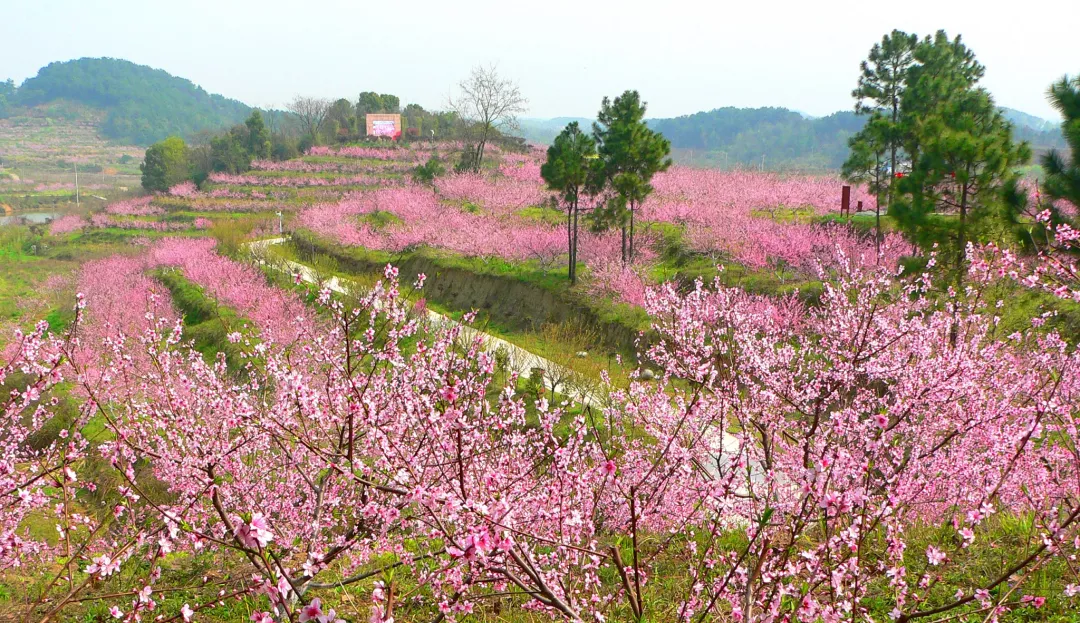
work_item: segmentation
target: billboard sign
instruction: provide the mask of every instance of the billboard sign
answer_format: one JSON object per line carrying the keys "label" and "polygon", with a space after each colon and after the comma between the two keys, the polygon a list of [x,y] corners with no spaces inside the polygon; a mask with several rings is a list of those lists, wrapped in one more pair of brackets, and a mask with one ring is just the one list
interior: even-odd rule
{"label": "billboard sign", "polygon": [[378,113],[371,113],[366,115],[366,132],[367,136],[392,138],[402,133],[401,114]]}

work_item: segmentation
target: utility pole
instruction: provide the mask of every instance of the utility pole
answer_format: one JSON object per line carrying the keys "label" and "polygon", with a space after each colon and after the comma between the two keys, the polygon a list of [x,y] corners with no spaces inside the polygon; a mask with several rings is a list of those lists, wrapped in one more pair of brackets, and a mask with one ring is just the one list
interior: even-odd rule
{"label": "utility pole", "polygon": [[281,211],[277,211],[277,215],[279,219],[279,235],[280,237],[283,233],[282,222],[282,216],[283,216]]}
{"label": "utility pole", "polygon": [[77,207],[79,207],[80,202],[79,189],[78,174],[77,163],[78,162],[74,163],[75,175],[76,195]]}

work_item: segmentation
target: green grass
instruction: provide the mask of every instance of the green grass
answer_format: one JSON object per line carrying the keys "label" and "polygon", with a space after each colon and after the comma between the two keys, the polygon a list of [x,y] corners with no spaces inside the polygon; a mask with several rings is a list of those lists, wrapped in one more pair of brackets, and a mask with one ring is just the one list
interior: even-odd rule
{"label": "green grass", "polygon": [[243,364],[242,353],[239,346],[228,341],[227,334],[237,331],[250,338],[255,332],[251,323],[226,306],[219,305],[199,287],[181,275],[178,270],[155,270],[155,276],[169,291],[175,306],[183,314],[184,336],[191,341],[193,347],[209,361],[214,360],[219,353],[223,353],[231,370],[239,370]]}
{"label": "green grass", "polygon": [[528,220],[535,221],[549,226],[566,227],[566,214],[560,211],[550,207],[538,207],[534,206],[524,208],[517,211],[516,214]]}
{"label": "green grass", "polygon": [[380,210],[377,210],[372,212],[360,215],[357,220],[361,224],[366,224],[377,230],[403,223],[401,219],[392,213]]}

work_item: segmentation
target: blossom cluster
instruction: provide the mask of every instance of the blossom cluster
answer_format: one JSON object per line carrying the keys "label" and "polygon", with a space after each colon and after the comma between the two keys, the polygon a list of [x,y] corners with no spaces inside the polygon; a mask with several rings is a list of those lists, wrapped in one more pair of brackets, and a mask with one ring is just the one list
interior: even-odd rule
{"label": "blossom cluster", "polygon": [[[816,308],[699,282],[687,293],[672,284],[646,290],[643,300],[658,338],[642,355],[660,370],[660,380],[612,387],[595,420],[539,399],[529,407],[511,380],[499,386],[496,358],[456,326],[427,326],[413,314],[391,266],[381,281],[347,307],[324,292],[319,301],[330,325],[297,318],[299,349],[264,348],[249,360],[240,383],[221,358],[211,363],[185,345],[179,325],[149,310],[105,341],[108,379],[82,373],[86,356],[74,342],[48,341],[41,330],[25,339],[17,364],[47,385],[70,374],[113,435],[91,447],[72,430],[42,453],[18,442],[4,459],[0,569],[69,552],[79,588],[59,587],[51,608],[97,596],[130,621],[162,608],[161,559],[169,553],[242,561],[251,572],[205,602],[247,596],[258,608],[254,620],[337,620],[328,603],[340,587],[369,581],[371,620],[466,616],[513,592],[507,604],[555,619],[600,621],[664,616],[678,621],[729,617],[756,623],[783,619],[869,621],[883,601],[896,618],[961,617],[1046,605],[1045,595],[1026,592],[1037,570],[1080,551],[1080,504],[1074,496],[1080,458],[1075,451],[1080,395],[1080,353],[1052,332],[1000,337],[980,295],[937,302],[928,273],[899,283],[888,268],[867,266],[839,255]],[[150,250],[149,265],[176,265],[209,290],[205,277],[234,284],[235,269],[215,264],[210,247],[191,252],[177,240]],[[23,439],[52,416],[41,385],[32,384],[6,402],[7,423]],[[118,501],[107,538],[96,539],[98,520],[76,518],[65,503],[76,489],[107,486]],[[19,527],[27,512],[55,507],[61,544],[35,540]],[[1032,539],[1018,544],[995,541],[996,516],[1025,516]],[[979,545],[995,547],[1006,576],[971,565]],[[1052,589],[1069,599],[1077,594],[1074,569]],[[80,468],[91,452],[109,469],[99,477]],[[150,473],[170,494],[148,500],[144,488]],[[395,600],[404,575],[419,599]],[[193,619],[204,603],[162,614]],[[217,298],[244,307],[241,295],[218,290]],[[668,609],[653,612],[661,595]],[[30,407],[36,418],[15,417]]]}

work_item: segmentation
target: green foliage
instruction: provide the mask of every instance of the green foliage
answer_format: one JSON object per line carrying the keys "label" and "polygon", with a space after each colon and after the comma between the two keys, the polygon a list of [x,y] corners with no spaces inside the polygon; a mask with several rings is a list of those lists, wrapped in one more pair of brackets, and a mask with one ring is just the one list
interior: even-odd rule
{"label": "green foliage", "polygon": [[877,196],[879,206],[884,204],[884,196],[890,185],[891,178],[890,171],[892,166],[888,158],[890,147],[889,137],[894,126],[883,114],[875,112],[864,127],[850,139],[849,143],[851,151],[841,170],[842,177],[855,184],[865,184],[871,193]]}
{"label": "green foliage", "polygon": [[433,183],[436,178],[445,174],[446,170],[442,162],[438,157],[433,155],[427,160],[425,164],[416,166],[413,170],[412,175],[413,180],[418,183],[429,184]]}
{"label": "green foliage", "polygon": [[231,131],[211,139],[211,170],[235,174],[250,169],[252,157],[246,148],[246,139]]}
{"label": "green foliage", "polygon": [[1052,85],[1049,90],[1050,100],[1063,117],[1062,131],[1071,154],[1071,158],[1067,159],[1055,149],[1043,156],[1042,164],[1046,173],[1045,188],[1048,196],[1053,199],[1064,199],[1076,206],[1080,206],[1080,75],[1070,79],[1067,75]]}
{"label": "green foliage", "polygon": [[17,103],[30,106],[65,98],[108,111],[102,130],[107,137],[137,144],[149,144],[172,135],[189,136],[200,130],[220,128],[241,121],[252,110],[243,103],[208,93],[188,80],[172,76],[166,72],[123,60],[106,58],[84,58],[65,62],[54,62],[41,69],[36,76],[25,81],[17,92]]}
{"label": "green foliage", "polygon": [[632,262],[634,255],[634,218],[636,209],[652,193],[651,179],[658,172],[664,171],[671,166],[669,141],[646,125],[644,119],[646,104],[640,100],[639,92],[628,90],[612,101],[605,97],[592,131],[598,145],[597,152],[602,163],[603,178],[613,192],[613,196],[597,211],[595,221],[601,227],[620,227],[623,232],[622,258],[624,262]]}
{"label": "green foliage", "polygon": [[400,100],[398,96],[390,94],[381,94],[374,92],[360,92],[356,106],[356,116],[363,121],[364,116],[368,114],[374,114],[385,113],[392,114],[401,112],[400,107]]}
{"label": "green foliage", "polygon": [[1030,159],[1030,147],[1013,142],[1012,127],[987,92],[976,85],[986,71],[958,35],[951,40],[943,30],[921,40],[914,35],[895,30],[872,47],[853,93],[857,113],[871,115],[867,125],[850,140],[851,151],[842,171],[847,180],[867,184],[910,239],[921,245],[951,244],[956,268],[961,268],[969,239],[1014,238],[1026,200],[1018,185],[1016,171]]}
{"label": "green foliage", "polygon": [[13,100],[16,94],[14,82],[10,79],[0,83],[0,118],[3,118],[7,116],[11,107],[14,103]]}
{"label": "green foliage", "polygon": [[907,88],[908,76],[915,63],[915,51],[918,44],[918,36],[897,30],[893,30],[872,47],[866,60],[860,64],[861,73],[852,96],[856,99],[855,114],[871,114],[870,122],[849,142],[851,151],[842,168],[845,178],[856,183],[868,183],[877,197],[879,210],[886,198],[890,204],[893,196],[891,184],[893,174],[899,171],[903,155],[904,136],[901,123],[902,115],[901,105]]}
{"label": "green foliage", "polygon": [[359,118],[354,113],[353,105],[349,100],[341,98],[335,101],[329,108],[324,125],[324,133],[328,138],[333,139],[340,136],[345,137],[357,134]]}
{"label": "green foliage", "polygon": [[455,172],[460,173],[474,172],[479,170],[481,163],[478,145],[466,144],[462,149],[457,163],[454,168]]}
{"label": "green foliage", "polygon": [[578,221],[582,196],[598,192],[604,181],[605,164],[598,156],[596,140],[581,131],[577,122],[572,122],[561,132],[547,152],[547,160],[541,167],[540,174],[550,189],[558,193],[567,214],[567,235],[569,246],[569,277],[572,284],[576,283],[577,265]]}
{"label": "green foliage", "polygon": [[246,147],[248,152],[253,159],[264,159],[270,157],[271,147],[271,138],[270,133],[263,120],[262,115],[259,110],[254,110],[244,123],[247,130],[247,142]]}
{"label": "green foliage", "polygon": [[144,162],[140,167],[142,174],[142,184],[145,189],[152,192],[165,192],[172,186],[188,179],[190,174],[189,156],[187,146],[181,138],[173,136],[153,145],[147,150]]}
{"label": "green foliage", "polygon": [[907,88],[901,99],[901,126],[905,150],[913,159],[911,173],[897,185],[902,196],[890,208],[906,232],[914,236],[927,225],[926,216],[932,213],[956,214],[955,234],[952,238],[954,268],[962,268],[966,244],[974,236],[986,239],[988,233],[1005,234],[1017,222],[1017,214],[1026,202],[1017,191],[1015,170],[1030,159],[1030,148],[1024,143],[1014,144],[1011,128],[987,92],[975,86],[985,71],[959,37],[950,40],[943,31],[928,37],[917,46],[913,56],[917,63],[910,68]]}
{"label": "green foliage", "polygon": [[270,157],[275,160],[286,160],[298,158],[302,153],[299,142],[293,138],[278,134],[272,135]]}
{"label": "green foliage", "polygon": [[227,131],[211,138],[208,153],[198,148],[192,150],[192,157],[195,181],[200,184],[211,171],[225,172],[235,174],[249,171],[252,160],[270,158],[273,147],[273,141],[264,123],[261,112],[255,109],[244,123],[235,125]]}

